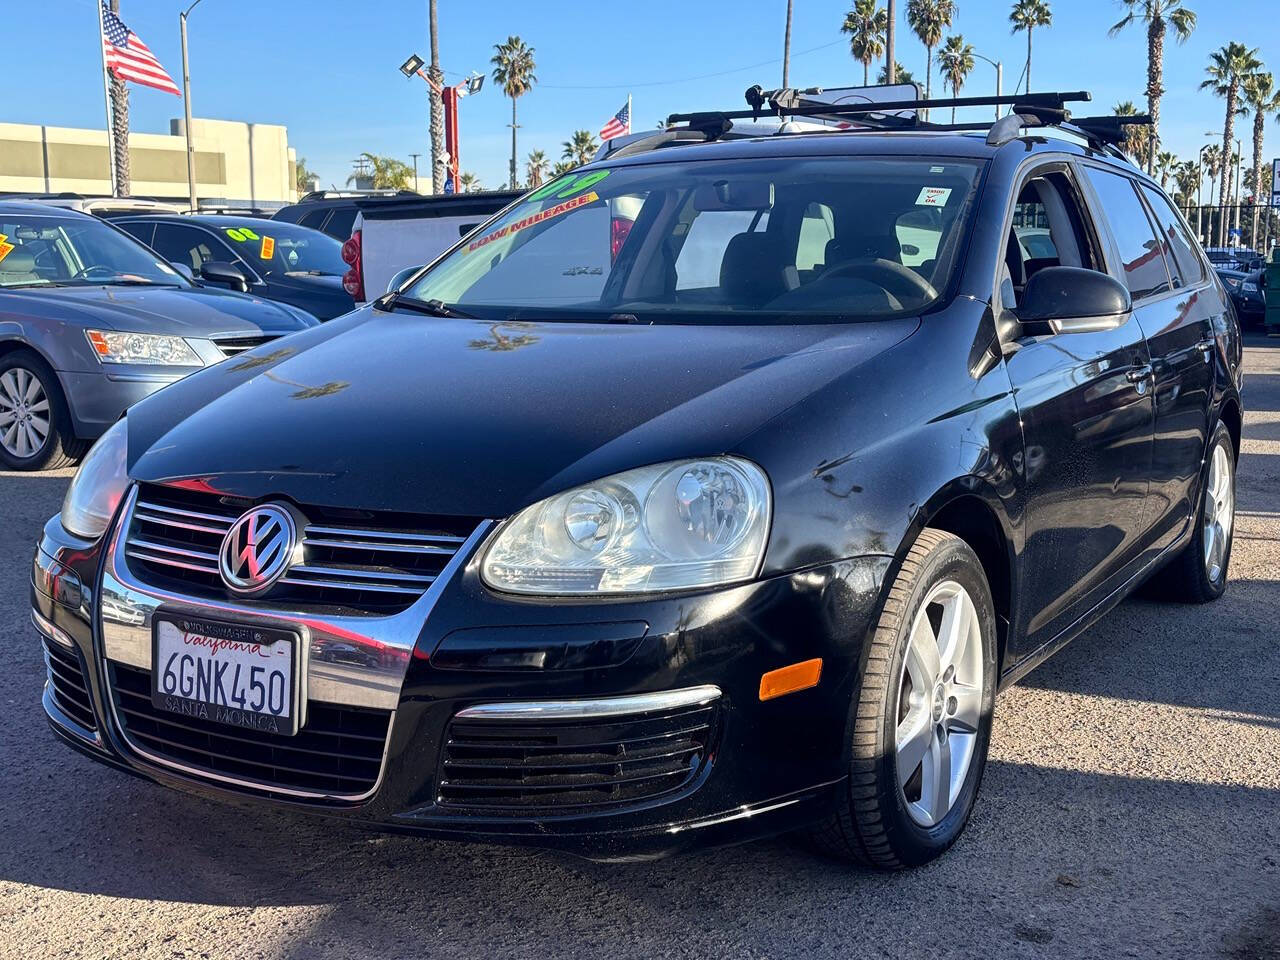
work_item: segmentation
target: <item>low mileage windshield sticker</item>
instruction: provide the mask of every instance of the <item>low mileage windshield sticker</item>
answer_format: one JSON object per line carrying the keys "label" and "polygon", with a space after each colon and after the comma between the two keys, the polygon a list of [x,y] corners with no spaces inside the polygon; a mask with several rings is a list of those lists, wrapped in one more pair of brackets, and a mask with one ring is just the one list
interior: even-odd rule
{"label": "low mileage windshield sticker", "polygon": [[547,199],[553,196],[557,199],[565,199],[581,192],[599,183],[609,175],[610,171],[606,169],[593,171],[577,175],[569,175],[567,179],[558,179],[536,190],[525,198],[527,202],[536,202]]}
{"label": "low mileage windshield sticker", "polygon": [[249,241],[255,241],[261,239],[254,231],[247,227],[242,227],[238,228],[226,228],[225,233],[231,239],[241,243]]}
{"label": "low mileage windshield sticker", "polygon": [[598,194],[591,191],[506,225],[470,243],[467,248],[468,253],[514,233],[599,200]]}

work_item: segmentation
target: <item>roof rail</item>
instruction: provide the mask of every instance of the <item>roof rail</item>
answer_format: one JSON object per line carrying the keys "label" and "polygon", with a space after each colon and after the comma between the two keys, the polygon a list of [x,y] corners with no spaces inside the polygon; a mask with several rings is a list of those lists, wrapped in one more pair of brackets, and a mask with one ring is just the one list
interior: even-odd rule
{"label": "roof rail", "polygon": [[321,190],[311,191],[303,195],[297,202],[301,203],[327,199],[352,198],[375,196],[419,196],[415,191],[395,188],[377,188],[366,190]]}

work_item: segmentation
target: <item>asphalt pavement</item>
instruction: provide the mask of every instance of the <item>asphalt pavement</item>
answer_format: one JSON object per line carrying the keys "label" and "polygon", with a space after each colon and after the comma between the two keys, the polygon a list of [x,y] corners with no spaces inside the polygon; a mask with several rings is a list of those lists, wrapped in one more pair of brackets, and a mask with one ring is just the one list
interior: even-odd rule
{"label": "asphalt pavement", "polygon": [[597,865],[557,854],[370,834],[321,820],[225,807],[162,789],[85,760],[54,740],[39,706],[44,670],[26,601],[32,545],[44,520],[58,509],[70,474],[0,475],[0,958],[789,957],[1159,957],[1280,958],[1280,340],[1253,339],[1246,355],[1246,413],[1230,591],[1219,603],[1196,607],[1129,600],[998,701],[989,767],[972,821],[960,842],[941,860],[920,870],[885,877],[822,859],[784,838],[635,865]]}

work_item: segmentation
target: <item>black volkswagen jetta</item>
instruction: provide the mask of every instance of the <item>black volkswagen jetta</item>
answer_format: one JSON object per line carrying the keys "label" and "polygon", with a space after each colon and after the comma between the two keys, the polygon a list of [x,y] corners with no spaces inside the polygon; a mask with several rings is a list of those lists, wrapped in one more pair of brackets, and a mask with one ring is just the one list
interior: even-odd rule
{"label": "black volkswagen jetta", "polygon": [[91,452],[35,554],[32,600],[50,671],[43,704],[57,733],[84,753],[185,791],[279,805],[439,836],[552,845],[614,859],[804,827],[829,851],[887,869],[924,863],[954,842],[973,808],[986,759],[996,695],[1147,580],[1182,601],[1213,601],[1226,587],[1241,420],[1239,333],[1226,294],[1160,188],[1104,144],[999,124],[990,132],[811,132],[621,150],[524,196],[390,296],[353,313],[196,374],[134,407]]}

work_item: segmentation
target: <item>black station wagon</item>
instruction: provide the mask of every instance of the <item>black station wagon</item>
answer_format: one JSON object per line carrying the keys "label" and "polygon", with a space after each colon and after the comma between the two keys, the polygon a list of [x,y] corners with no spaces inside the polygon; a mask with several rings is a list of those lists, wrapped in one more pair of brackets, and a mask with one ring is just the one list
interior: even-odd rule
{"label": "black station wagon", "polygon": [[131,408],[87,457],[34,557],[32,607],[49,668],[43,706],[60,737],[85,754],[175,788],[448,837],[557,846],[592,857],[618,860],[798,828],[828,852],[886,869],[925,863],[957,839],[978,796],[998,694],[1144,583],[1182,602],[1214,601],[1226,587],[1242,410],[1239,330],[1227,295],[1169,198],[1117,151],[1115,122],[1067,119],[1064,94],[1011,98],[1013,113],[993,124],[939,126],[857,107],[812,109],[788,90],[763,97],[782,120],[753,135],[740,114],[690,114],[671,129],[609,144],[598,159],[517,200],[392,293],[362,309],[200,371]]}

